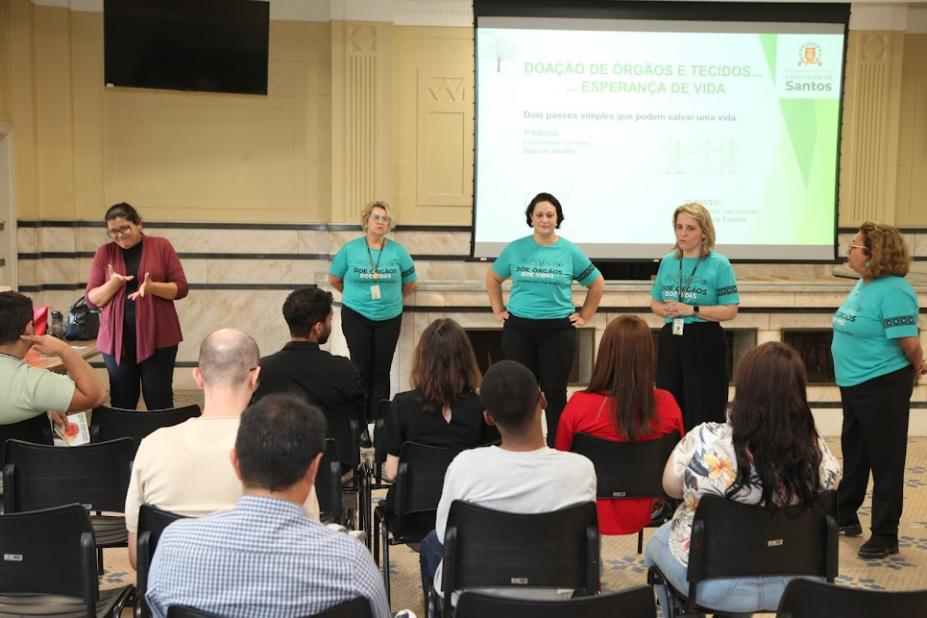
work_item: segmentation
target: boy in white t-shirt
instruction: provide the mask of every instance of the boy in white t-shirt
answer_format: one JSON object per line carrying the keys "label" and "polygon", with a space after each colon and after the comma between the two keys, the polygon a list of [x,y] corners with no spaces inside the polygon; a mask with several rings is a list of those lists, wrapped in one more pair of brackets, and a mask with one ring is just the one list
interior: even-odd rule
{"label": "boy in white t-shirt", "polygon": [[485,408],[484,414],[487,422],[497,427],[502,438],[500,446],[491,446],[464,451],[455,458],[448,468],[436,517],[436,530],[423,538],[420,555],[424,585],[434,580],[436,591],[440,594],[442,545],[451,504],[455,500],[462,500],[497,510],[523,514],[544,513],[596,498],[596,477],[593,463],[582,455],[554,450],[546,446],[540,418],[547,402],[530,370],[515,361],[501,361],[491,366],[483,378],[480,389],[480,398]]}

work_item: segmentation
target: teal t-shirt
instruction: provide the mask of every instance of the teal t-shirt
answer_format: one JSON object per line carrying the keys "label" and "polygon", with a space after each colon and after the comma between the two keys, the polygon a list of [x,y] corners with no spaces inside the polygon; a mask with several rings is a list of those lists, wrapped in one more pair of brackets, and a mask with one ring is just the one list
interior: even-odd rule
{"label": "teal t-shirt", "polygon": [[577,246],[563,238],[550,245],[538,245],[531,235],[509,243],[492,265],[493,271],[502,278],[512,278],[513,284],[506,310],[519,317],[533,319],[552,319],[565,318],[575,311],[571,288],[573,279],[587,287],[602,276],[600,272]]}
{"label": "teal t-shirt", "polygon": [[[402,285],[416,280],[414,264],[410,255],[402,245],[388,238],[382,250],[368,249],[365,236],[344,244],[333,259],[329,272],[344,281],[343,304],[351,309],[372,320],[382,321],[396,317],[403,311]],[[373,286],[379,286],[380,299],[374,298]]]}
{"label": "teal t-shirt", "polygon": [[[713,251],[703,258],[677,258],[674,252],[669,252],[662,260],[651,290],[651,297],[662,302],[671,301],[682,302],[689,305],[709,306],[726,305],[738,305],[740,301],[734,270],[727,258]],[[695,315],[682,317],[685,323],[702,322],[709,321]],[[664,323],[671,323],[673,318],[667,317]]]}
{"label": "teal t-shirt", "polygon": [[850,387],[903,368],[910,363],[898,342],[898,338],[918,335],[918,319],[919,311],[916,293],[906,279],[896,276],[884,276],[866,283],[860,278],[832,318],[833,335],[832,348],[836,381],[839,386]]}

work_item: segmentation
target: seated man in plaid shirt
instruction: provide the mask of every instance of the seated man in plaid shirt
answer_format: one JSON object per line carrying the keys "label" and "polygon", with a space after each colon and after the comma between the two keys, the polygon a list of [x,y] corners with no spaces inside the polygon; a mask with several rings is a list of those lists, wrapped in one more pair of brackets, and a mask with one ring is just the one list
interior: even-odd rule
{"label": "seated man in plaid shirt", "polygon": [[233,510],[172,523],[161,536],[151,569],[147,599],[154,617],[163,618],[171,605],[183,605],[229,617],[299,617],[317,613],[358,596],[367,597],[375,618],[388,618],[389,610],[381,577],[366,547],[358,541],[307,518],[302,507],[313,485],[324,448],[326,432],[323,414],[295,395],[271,395],[250,406],[242,415],[231,461],[244,487],[244,494]]}

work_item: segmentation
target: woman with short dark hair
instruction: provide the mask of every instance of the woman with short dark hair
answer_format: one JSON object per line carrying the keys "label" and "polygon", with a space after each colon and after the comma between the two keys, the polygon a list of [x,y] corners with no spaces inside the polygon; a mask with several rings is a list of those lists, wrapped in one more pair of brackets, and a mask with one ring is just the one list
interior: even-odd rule
{"label": "woman with short dark hair", "polygon": [[[704,423],[692,429],[677,446],[667,462],[663,479],[664,488],[670,496],[684,499],[672,518],[653,535],[645,551],[645,563],[658,566],[676,590],[688,590],[687,574],[689,547],[695,510],[702,496],[712,494],[740,503],[765,506],[771,509],[792,505],[810,505],[819,492],[835,488],[840,474],[840,466],[816,431],[813,417],[807,401],[805,369],[796,351],[785,343],[769,342],[749,350],[740,362],[735,379],[735,396],[728,423]],[[697,596],[702,606],[725,612],[775,612],[790,577],[767,576],[712,579],[698,584]],[[664,608],[668,602],[666,591],[657,587]]]}
{"label": "woman with short dark hair", "polygon": [[[553,446],[561,412],[566,402],[567,386],[571,370],[576,338],[575,328],[583,326],[592,320],[604,291],[604,279],[599,271],[577,246],[556,234],[564,219],[563,209],[558,199],[549,193],[539,193],[529,203],[525,213],[527,224],[533,229],[532,234],[509,243],[488,270],[486,284],[492,310],[498,321],[503,324],[502,345],[506,358],[523,364],[534,374],[547,398],[546,416],[548,445]],[[577,313],[572,294],[572,284],[574,280],[588,288],[582,308]],[[502,283],[507,277],[512,279],[511,293],[507,304],[503,304]]]}
{"label": "woman with short dark hair", "polygon": [[180,261],[170,242],[165,238],[144,235],[142,217],[129,203],[120,203],[108,208],[104,218],[108,235],[113,241],[99,247],[94,257],[85,292],[86,303],[92,308],[100,308],[100,326],[97,343],[109,375],[111,406],[135,410],[141,391],[147,410],[173,408],[173,374],[178,345],[182,338],[180,323],[173,301],[184,298],[188,292],[188,284]]}

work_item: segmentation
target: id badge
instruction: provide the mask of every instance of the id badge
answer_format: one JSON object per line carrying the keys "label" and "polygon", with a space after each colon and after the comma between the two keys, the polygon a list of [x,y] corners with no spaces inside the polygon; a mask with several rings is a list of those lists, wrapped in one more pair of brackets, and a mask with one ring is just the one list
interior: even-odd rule
{"label": "id badge", "polygon": [[674,318],[672,325],[672,334],[678,336],[682,336],[684,331],[684,318]]}
{"label": "id badge", "polygon": [[381,291],[379,285],[370,285],[370,290],[371,300],[381,300]]}

